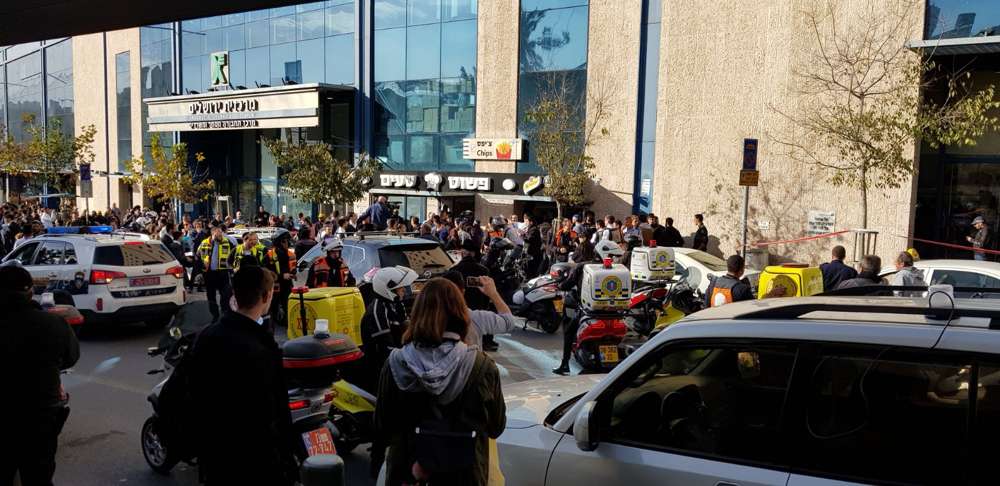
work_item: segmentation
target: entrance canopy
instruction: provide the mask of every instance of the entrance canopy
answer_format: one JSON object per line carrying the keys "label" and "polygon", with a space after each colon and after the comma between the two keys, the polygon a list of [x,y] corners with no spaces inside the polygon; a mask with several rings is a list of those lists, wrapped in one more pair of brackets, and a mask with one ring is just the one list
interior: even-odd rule
{"label": "entrance canopy", "polygon": [[148,123],[150,132],[195,131],[284,128],[295,127],[314,127],[320,124],[321,97],[325,94],[338,91],[347,92],[354,91],[351,87],[320,84],[304,84],[275,87],[239,90],[226,90],[197,94],[143,99],[148,108]]}

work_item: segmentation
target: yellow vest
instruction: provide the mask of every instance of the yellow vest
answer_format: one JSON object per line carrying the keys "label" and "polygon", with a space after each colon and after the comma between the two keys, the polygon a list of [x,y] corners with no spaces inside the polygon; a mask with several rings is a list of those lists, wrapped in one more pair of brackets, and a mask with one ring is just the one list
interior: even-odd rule
{"label": "yellow vest", "polygon": [[[219,243],[219,254],[218,258],[219,266],[218,270],[225,270],[229,269],[229,257],[232,250],[232,246],[228,238],[224,238],[222,242]],[[210,267],[212,248],[213,245],[212,238],[206,238],[199,246],[198,251],[200,255],[207,271]]]}
{"label": "yellow vest", "polygon": [[[260,265],[262,263],[265,246],[258,242],[255,246],[249,249],[250,254]],[[236,270],[238,270],[242,259],[245,253],[246,249],[243,243],[241,243],[236,246],[236,257],[234,265]]]}

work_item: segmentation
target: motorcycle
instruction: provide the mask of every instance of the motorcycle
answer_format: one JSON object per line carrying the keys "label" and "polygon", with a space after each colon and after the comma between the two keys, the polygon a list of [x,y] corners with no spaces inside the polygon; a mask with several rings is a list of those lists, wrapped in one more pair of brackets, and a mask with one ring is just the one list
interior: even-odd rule
{"label": "motorcycle", "polygon": [[[302,438],[293,454],[300,465],[308,457],[319,454],[335,454],[338,431],[329,419],[331,407],[335,394],[332,388],[339,366],[361,358],[361,352],[349,337],[339,334],[330,334],[321,329],[315,334],[288,341],[282,347],[284,369],[288,386],[287,397],[294,432]],[[160,395],[172,372],[193,344],[198,331],[184,333],[179,326],[171,326],[167,337],[157,346],[148,349],[147,354],[151,357],[162,356],[162,363],[159,368],[152,370],[148,374],[166,374],[165,378],[156,385],[148,397],[154,413],[142,424],[140,436],[143,455],[147,463],[153,471],[166,476],[181,459],[196,465],[196,459],[185,459],[186,454],[170,450],[169,441],[164,441],[163,427],[170,425],[161,418]]]}
{"label": "motorcycle", "polygon": [[604,372],[608,371],[619,363],[623,357],[620,347],[624,340],[628,330],[624,319],[628,313],[622,312],[594,311],[586,309],[579,309],[568,314],[566,318],[580,318],[580,323],[573,348],[573,355],[584,371],[593,372]]}
{"label": "motorcycle", "polygon": [[683,279],[678,281],[649,284],[640,284],[639,290],[633,294],[626,322],[631,332],[624,340],[622,349],[626,357],[660,332],[687,316],[704,308],[704,302],[699,291],[691,286],[688,281]]}
{"label": "motorcycle", "polygon": [[352,451],[360,444],[371,442],[374,432],[374,415],[376,403],[376,397],[359,387],[341,379],[334,383],[331,392],[333,396],[328,417],[339,433],[333,438],[337,451],[341,454],[346,454]]}
{"label": "motorcycle", "polygon": [[486,253],[481,262],[489,271],[501,295],[509,300],[525,280],[527,259],[523,251],[523,246],[516,245],[507,238],[494,238],[490,242]]}
{"label": "motorcycle", "polygon": [[575,264],[571,263],[556,263],[551,268],[549,273],[530,280],[523,284],[520,289],[515,292],[512,298],[511,310],[514,315],[525,319],[524,330],[532,321],[540,329],[549,333],[554,333],[560,328],[562,315],[564,311],[564,302],[558,287],[560,283],[566,279]]}

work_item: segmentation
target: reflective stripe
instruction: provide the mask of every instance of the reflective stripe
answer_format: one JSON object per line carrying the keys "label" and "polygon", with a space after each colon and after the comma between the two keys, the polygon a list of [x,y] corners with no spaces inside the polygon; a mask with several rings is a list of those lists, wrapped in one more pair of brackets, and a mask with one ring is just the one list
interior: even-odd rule
{"label": "reflective stripe", "polygon": [[390,331],[389,329],[385,329],[380,331],[379,331],[372,334],[372,337],[377,337],[391,332]]}

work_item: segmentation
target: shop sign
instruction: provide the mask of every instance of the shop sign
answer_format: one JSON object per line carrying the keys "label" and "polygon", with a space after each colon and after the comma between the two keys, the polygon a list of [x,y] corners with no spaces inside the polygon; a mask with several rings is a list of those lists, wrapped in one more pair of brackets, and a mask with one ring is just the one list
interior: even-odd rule
{"label": "shop sign", "polygon": [[258,89],[217,91],[199,94],[144,99],[148,114],[147,122],[151,132],[281,128],[319,126],[320,85],[314,84],[305,84]]}
{"label": "shop sign", "polygon": [[835,232],[836,217],[836,213],[832,211],[818,211],[814,210],[808,212],[807,223],[807,233],[810,235],[819,235]]}
{"label": "shop sign", "polygon": [[211,79],[211,86],[215,87],[222,86],[229,86],[229,51],[220,51],[218,52],[211,53],[210,58],[211,63],[210,67]]}
{"label": "shop sign", "polygon": [[507,194],[514,195],[520,193],[528,196],[535,195],[545,184],[545,177],[520,174],[475,174],[461,173],[445,174],[437,172],[421,173],[402,173],[388,172],[380,174],[377,179],[377,187],[388,189],[407,189],[432,193],[445,193],[468,192],[486,194]]}
{"label": "shop sign", "polygon": [[481,191],[487,192],[491,190],[492,186],[492,179],[488,177],[476,177],[448,176],[448,183],[449,189],[454,190]]}
{"label": "shop sign", "polygon": [[417,186],[417,175],[386,174],[380,174],[380,186],[383,187],[409,188],[413,188]]}
{"label": "shop sign", "polygon": [[502,138],[467,138],[463,140],[463,158],[471,160],[522,160],[522,147],[523,143],[522,139],[514,138],[510,139]]}

